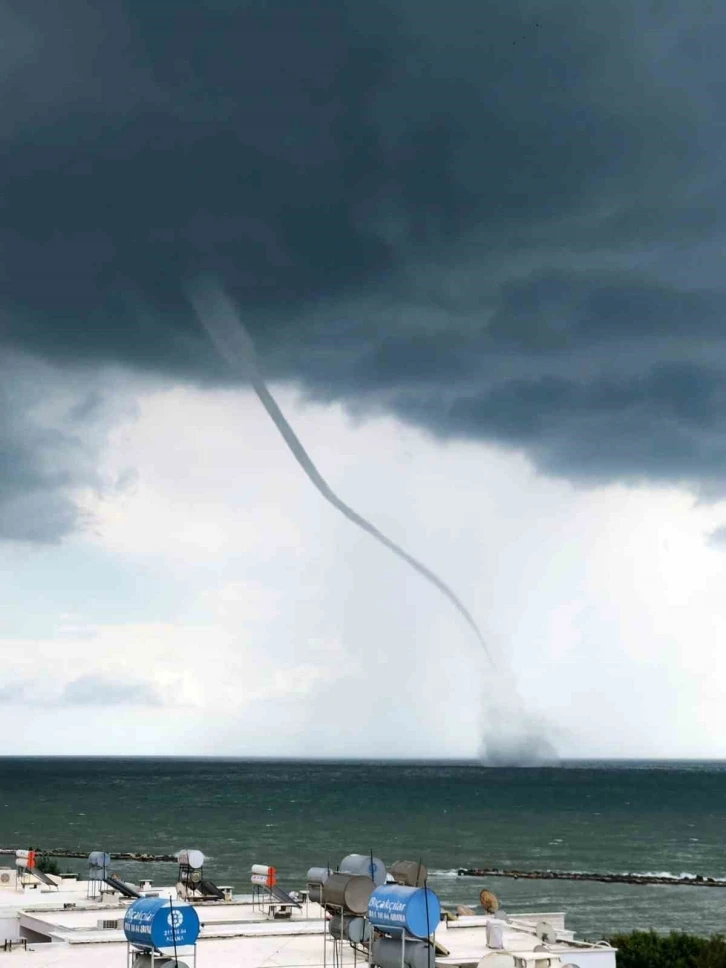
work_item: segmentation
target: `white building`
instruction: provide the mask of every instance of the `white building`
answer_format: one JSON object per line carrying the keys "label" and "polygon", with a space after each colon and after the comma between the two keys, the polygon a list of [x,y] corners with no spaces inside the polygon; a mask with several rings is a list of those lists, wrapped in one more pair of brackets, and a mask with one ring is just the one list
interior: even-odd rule
{"label": "white building", "polygon": [[[125,968],[128,958],[122,918],[131,902],[108,890],[95,899],[88,899],[88,882],[56,878],[57,889],[38,883],[26,875],[22,884],[14,869],[0,869],[0,967],[18,965],[35,968]],[[270,900],[261,907],[250,895],[233,895],[230,900],[194,904],[202,926],[196,950],[196,968],[325,968],[359,965],[364,968],[367,958],[365,950],[345,942],[334,953],[325,912],[319,905],[306,901],[300,910]],[[435,934],[437,946],[436,968],[565,968],[615,968],[615,949],[606,946],[577,942],[565,926],[564,913],[544,913],[505,916],[504,920],[490,915],[460,916],[439,922]],[[176,887],[152,889],[162,896],[176,897]],[[179,963],[192,965],[192,956],[179,952]]]}

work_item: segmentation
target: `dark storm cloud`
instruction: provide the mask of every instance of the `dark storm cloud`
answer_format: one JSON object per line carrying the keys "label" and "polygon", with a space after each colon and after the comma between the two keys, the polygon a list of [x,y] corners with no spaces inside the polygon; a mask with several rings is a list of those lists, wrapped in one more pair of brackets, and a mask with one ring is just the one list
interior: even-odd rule
{"label": "dark storm cloud", "polygon": [[204,381],[224,378],[191,317],[183,286],[199,273],[217,273],[239,303],[272,378],[298,379],[315,396],[391,411],[442,436],[492,440],[525,448],[542,469],[574,478],[676,480],[716,494],[726,479],[726,360],[721,255],[725,211],[723,181],[726,16],[718,5],[617,2],[606,4],[402,0],[296,2],[110,0],[101,7],[68,0],[58,15],[37,0],[0,6],[0,28],[12,41],[0,80],[6,112],[0,127],[3,197],[0,326],[6,344],[62,362],[117,360]]}
{"label": "dark storm cloud", "polygon": [[112,487],[124,489],[126,480],[105,481],[96,469],[97,457],[109,427],[115,424],[122,412],[112,394],[109,402],[97,384],[98,379],[84,379],[82,374],[59,374],[54,368],[10,352],[0,362],[0,540],[42,543],[55,542],[87,525],[89,521],[78,500],[78,491],[101,493]]}
{"label": "dark storm cloud", "polygon": [[54,540],[78,528],[82,522],[82,516],[72,496],[73,486],[95,481],[95,472],[87,457],[86,448],[71,426],[50,425],[39,419],[34,410],[42,393],[40,376],[44,368],[18,364],[17,358],[11,362],[6,359],[0,366],[0,536],[9,540],[41,541]]}
{"label": "dark storm cloud", "polygon": [[[75,501],[66,490],[73,477],[67,472],[49,470],[35,448],[42,448],[43,452],[57,452],[64,447],[64,464],[68,464],[75,449],[70,441],[56,433],[40,433],[36,430],[26,436],[22,423],[20,427],[0,428],[0,537],[4,539],[37,542],[54,541],[77,529],[82,524],[82,516]],[[81,475],[80,482],[86,483]]]}

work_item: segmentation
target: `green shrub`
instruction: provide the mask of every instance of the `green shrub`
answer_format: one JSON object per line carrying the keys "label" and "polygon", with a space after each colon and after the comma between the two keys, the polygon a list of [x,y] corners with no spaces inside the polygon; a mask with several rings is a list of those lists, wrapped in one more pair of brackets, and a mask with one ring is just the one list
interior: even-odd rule
{"label": "green shrub", "polygon": [[655,932],[636,931],[628,934],[617,935],[608,939],[613,946],[618,948],[617,961],[618,968],[726,968],[726,938],[720,935],[705,937],[678,932],[672,932],[667,935],[660,935]]}

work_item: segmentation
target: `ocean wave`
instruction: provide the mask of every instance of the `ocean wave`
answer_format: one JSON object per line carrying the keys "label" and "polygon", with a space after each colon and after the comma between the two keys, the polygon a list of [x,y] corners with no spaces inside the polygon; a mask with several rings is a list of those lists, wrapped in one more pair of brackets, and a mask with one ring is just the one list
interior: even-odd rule
{"label": "ocean wave", "polygon": [[[704,879],[708,877],[716,880],[720,880],[724,879],[723,875],[709,874],[700,875],[692,872],[686,872],[676,873],[669,871],[600,871],[597,873],[602,873],[607,875],[629,877],[655,877],[664,879],[681,880],[685,880],[689,879],[694,880],[700,877]],[[574,870],[570,873],[581,874],[587,874],[593,872],[587,871]]]}
{"label": "ocean wave", "polygon": [[[643,871],[639,872],[629,871],[618,871],[616,872],[606,871],[605,874],[613,874],[616,876],[641,877],[653,877],[676,880],[683,880],[690,879],[694,880],[699,877],[711,877],[717,880],[722,879],[720,875],[700,875],[690,872],[686,872],[676,873],[668,871]],[[586,872],[576,871],[575,873],[588,873]]]}
{"label": "ocean wave", "polygon": [[720,880],[722,875],[700,875],[690,872],[681,872],[679,875],[668,871],[662,871],[660,872],[645,872],[645,874],[640,876],[654,876],[663,878],[683,880],[688,879],[695,879],[700,876],[706,876],[713,877]]}

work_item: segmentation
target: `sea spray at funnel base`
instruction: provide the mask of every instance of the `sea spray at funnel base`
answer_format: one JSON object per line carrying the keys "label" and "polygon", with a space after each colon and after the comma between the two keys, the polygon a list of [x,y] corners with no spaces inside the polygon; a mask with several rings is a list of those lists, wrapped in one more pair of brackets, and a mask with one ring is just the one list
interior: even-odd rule
{"label": "sea spray at funnel base", "polygon": [[[438,589],[450,601],[472,630],[492,668],[501,676],[502,671],[494,661],[486,642],[472,615],[449,586],[427,567],[413,557],[340,499],[332,490],[319,472],[267,387],[259,371],[254,345],[239,317],[235,306],[218,285],[198,282],[190,291],[190,296],[199,319],[221,356],[247,379],[294,456],[310,480],[324,498],[353,523],[365,531],[403,560]],[[536,758],[555,759],[554,751],[543,738],[532,734],[514,683],[510,680],[506,708],[499,709],[495,722],[496,733],[491,733],[482,756],[484,760],[494,757],[498,763],[508,762],[516,764]]]}
{"label": "sea spray at funnel base", "polygon": [[555,765],[559,758],[550,737],[554,731],[551,724],[535,711],[526,708],[520,696],[513,676],[504,662],[499,662],[496,671],[496,683],[481,671],[481,720],[479,730],[481,742],[478,754],[481,761],[489,766],[520,766]]}

